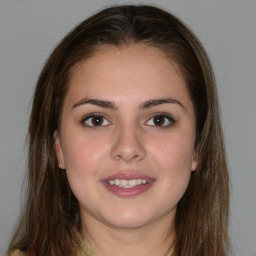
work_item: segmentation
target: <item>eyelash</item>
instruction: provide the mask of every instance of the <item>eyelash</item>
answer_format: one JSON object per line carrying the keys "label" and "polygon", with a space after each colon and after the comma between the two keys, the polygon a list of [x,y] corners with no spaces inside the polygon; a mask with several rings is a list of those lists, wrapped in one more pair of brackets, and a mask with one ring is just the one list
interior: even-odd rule
{"label": "eyelash", "polygon": [[[108,126],[110,124],[111,124],[105,117],[103,114],[99,113],[91,113],[87,115],[81,120],[81,122],[85,127],[90,128],[99,128],[104,126]],[[86,124],[86,121],[90,120],[90,118],[92,123],[92,118],[96,118],[95,117],[101,118],[107,121],[109,123],[106,125],[107,124],[103,125],[102,124],[98,125],[92,125],[94,124],[90,125]],[[104,124],[104,121],[103,122]]]}
{"label": "eyelash", "polygon": [[157,128],[168,128],[173,125],[175,124],[176,120],[170,115],[166,113],[156,113],[150,117],[146,123],[147,123],[151,120],[153,120],[153,119],[158,117],[158,118],[160,117],[165,119],[164,123],[165,122],[166,122],[167,119],[168,124],[162,125],[155,125],[157,124],[149,125],[147,126],[153,126]]}
{"label": "eyelash", "polygon": [[[157,128],[167,128],[175,124],[176,120],[170,115],[166,113],[156,113],[150,117],[145,123],[147,126],[153,126]],[[85,127],[90,128],[100,128],[106,126],[108,126],[112,123],[105,118],[104,114],[98,113],[91,113],[87,115],[81,120],[81,122]],[[164,124],[165,123],[167,119],[168,124],[162,125],[151,124],[147,124],[151,120],[158,117],[166,119],[164,120]],[[103,123],[103,124],[101,123],[98,125],[93,125],[92,122],[92,118],[96,118],[95,117],[101,118],[105,120],[101,120]],[[91,119],[90,124],[86,124],[86,121],[90,120]],[[108,124],[104,124],[107,120]]]}

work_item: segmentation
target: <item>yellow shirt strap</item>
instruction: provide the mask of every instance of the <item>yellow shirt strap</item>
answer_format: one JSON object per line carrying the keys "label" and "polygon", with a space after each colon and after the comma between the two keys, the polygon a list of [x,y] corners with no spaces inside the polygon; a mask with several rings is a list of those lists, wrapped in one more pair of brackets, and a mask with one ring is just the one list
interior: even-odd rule
{"label": "yellow shirt strap", "polygon": [[15,251],[10,254],[10,256],[26,256],[26,253],[23,252],[17,249]]}
{"label": "yellow shirt strap", "polygon": [[[95,252],[86,240],[82,238],[83,237],[79,234],[75,234],[77,235],[79,239],[81,244],[81,248],[80,250],[75,252],[73,256],[97,256],[96,252]],[[12,253],[11,252],[10,256],[27,256],[27,254],[17,249]],[[173,251],[172,247],[164,256],[171,256]]]}

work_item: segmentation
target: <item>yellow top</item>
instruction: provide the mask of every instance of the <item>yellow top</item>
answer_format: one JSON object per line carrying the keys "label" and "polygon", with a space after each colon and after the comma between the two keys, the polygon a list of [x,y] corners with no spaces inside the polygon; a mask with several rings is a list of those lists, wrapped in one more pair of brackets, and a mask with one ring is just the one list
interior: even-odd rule
{"label": "yellow top", "polygon": [[[81,246],[81,250],[78,251],[74,253],[74,256],[97,256],[96,252],[95,252],[86,240],[84,240],[80,235]],[[17,249],[10,255],[13,256],[27,256],[26,253],[22,252],[21,251]],[[173,251],[172,247],[164,256],[171,256]]]}

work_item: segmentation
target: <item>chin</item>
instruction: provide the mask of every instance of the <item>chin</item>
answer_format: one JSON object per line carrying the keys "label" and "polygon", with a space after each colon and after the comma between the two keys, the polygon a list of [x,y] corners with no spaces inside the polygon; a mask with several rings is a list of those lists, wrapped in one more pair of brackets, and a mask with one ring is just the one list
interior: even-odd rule
{"label": "chin", "polygon": [[135,229],[144,227],[148,222],[144,220],[136,219],[119,219],[121,220],[117,220],[113,221],[110,223],[113,227],[121,229]]}
{"label": "chin", "polygon": [[146,214],[146,210],[145,212],[137,212],[133,210],[127,211],[127,208],[126,211],[119,212],[115,212],[115,214],[112,214],[110,218],[105,218],[105,220],[108,224],[117,228],[127,229],[131,229],[140,228],[148,224],[153,221],[154,221],[153,218],[149,218],[151,217]]}

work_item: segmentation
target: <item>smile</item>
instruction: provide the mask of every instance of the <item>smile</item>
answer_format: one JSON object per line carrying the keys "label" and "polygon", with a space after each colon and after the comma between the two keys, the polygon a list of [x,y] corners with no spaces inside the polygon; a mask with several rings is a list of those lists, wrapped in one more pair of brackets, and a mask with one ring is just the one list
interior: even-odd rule
{"label": "smile", "polygon": [[113,186],[117,186],[123,188],[132,188],[137,186],[143,184],[143,185],[150,182],[149,180],[143,179],[132,179],[128,180],[124,179],[115,179],[111,180],[105,181],[109,184]]}
{"label": "smile", "polygon": [[107,190],[116,196],[123,198],[130,198],[141,195],[147,191],[152,187],[156,180],[153,178],[139,173],[129,172],[122,172],[110,176],[103,180],[102,181],[103,185],[105,186]]}

